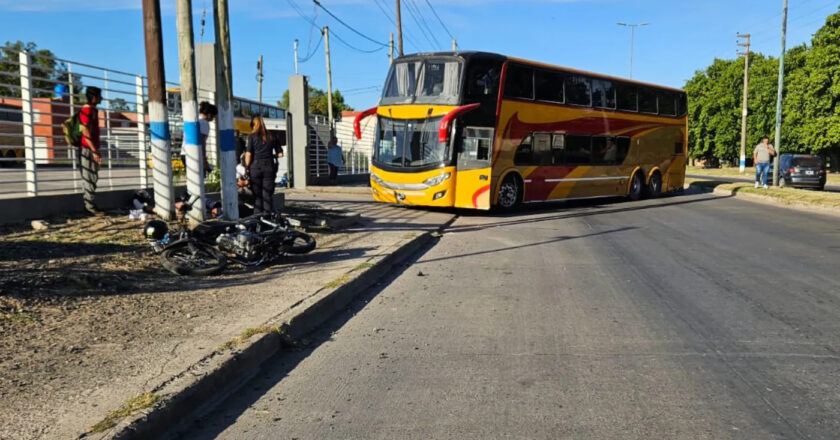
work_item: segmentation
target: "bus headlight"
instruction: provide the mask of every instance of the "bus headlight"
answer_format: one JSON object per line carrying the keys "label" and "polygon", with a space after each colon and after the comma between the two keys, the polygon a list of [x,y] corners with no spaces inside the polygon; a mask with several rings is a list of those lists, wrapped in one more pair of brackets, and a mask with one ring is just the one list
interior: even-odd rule
{"label": "bus headlight", "polygon": [[451,177],[451,172],[447,172],[428,179],[423,182],[424,184],[429,186],[430,187],[438,185]]}
{"label": "bus headlight", "polygon": [[374,173],[370,173],[370,176],[373,181],[380,185],[383,185],[384,183],[384,182],[379,176]]}

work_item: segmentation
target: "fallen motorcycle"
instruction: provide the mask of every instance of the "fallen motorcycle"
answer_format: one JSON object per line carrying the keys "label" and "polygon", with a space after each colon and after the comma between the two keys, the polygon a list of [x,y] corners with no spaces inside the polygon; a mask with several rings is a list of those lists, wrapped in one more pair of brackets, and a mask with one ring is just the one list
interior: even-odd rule
{"label": "fallen motorcycle", "polygon": [[260,214],[233,221],[212,220],[203,222],[191,230],[187,226],[186,214],[195,202],[186,193],[175,206],[179,212],[179,229],[173,233],[169,232],[166,223],[159,220],[150,221],[143,229],[147,240],[155,251],[161,254],[161,260],[164,267],[178,275],[206,275],[218,273],[225,267],[228,259],[243,266],[256,266],[272,262],[285,255],[304,254],[312,251],[316,246],[316,242],[310,235],[292,228],[288,220],[279,214]]}

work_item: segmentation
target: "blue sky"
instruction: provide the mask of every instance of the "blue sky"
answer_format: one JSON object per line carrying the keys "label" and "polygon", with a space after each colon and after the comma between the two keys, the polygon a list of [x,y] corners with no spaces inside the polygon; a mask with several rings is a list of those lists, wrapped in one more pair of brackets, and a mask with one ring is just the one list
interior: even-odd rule
{"label": "blue sky", "polygon": [[[782,0],[428,0],[403,0],[402,14],[406,53],[450,49],[450,38],[433,14],[430,3],[463,50],[484,50],[623,77],[629,74],[630,30],[615,23],[651,23],[636,32],[633,78],[680,88],[696,70],[706,67],[715,58],[735,58],[736,31],[753,34],[753,50],[777,56],[779,50]],[[293,3],[320,26],[329,25],[334,34],[331,40],[333,86],[347,95],[347,102],[359,110],[375,105],[388,67],[386,49],[372,54],[358,52],[337,41],[335,35],[359,49],[369,50],[381,47],[354,34],[308,0],[230,0],[235,95],[256,98],[256,59],[263,53],[265,60],[264,100],[276,101],[288,86],[288,76],[293,73],[293,39],[299,39],[301,57],[313,52],[311,59],[300,65],[301,73],[309,76],[311,85],[326,89],[323,46],[314,51],[320,35],[288,2]],[[0,41],[33,41],[63,58],[145,75],[141,0],[0,0]],[[321,0],[322,4],[341,19],[373,39],[387,44],[388,33],[394,31],[393,18],[394,0]],[[789,0],[788,47],[810,41],[811,35],[824,23],[826,15],[838,11],[839,0]],[[165,62],[168,81],[178,81],[174,0],[162,0]],[[213,42],[212,0],[193,0],[197,35],[202,8],[206,6],[208,17],[203,42]]]}

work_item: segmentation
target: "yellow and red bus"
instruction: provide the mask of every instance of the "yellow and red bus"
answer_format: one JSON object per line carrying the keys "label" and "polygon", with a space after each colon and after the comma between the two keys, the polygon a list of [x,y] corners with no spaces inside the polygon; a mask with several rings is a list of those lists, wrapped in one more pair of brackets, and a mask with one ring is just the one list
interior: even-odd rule
{"label": "yellow and red bus", "polygon": [[482,52],[449,52],[403,56],[393,62],[378,106],[361,113],[356,120],[357,135],[362,117],[377,117],[377,129],[370,179],[375,201],[410,205],[509,210],[521,204],[566,199],[623,196],[636,200],[683,188],[687,142],[687,99],[683,90]]}

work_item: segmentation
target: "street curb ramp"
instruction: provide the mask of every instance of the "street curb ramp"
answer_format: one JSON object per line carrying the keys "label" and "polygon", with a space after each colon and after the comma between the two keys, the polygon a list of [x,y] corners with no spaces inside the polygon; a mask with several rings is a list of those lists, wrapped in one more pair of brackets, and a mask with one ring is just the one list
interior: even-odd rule
{"label": "street curb ramp", "polygon": [[372,257],[365,263],[349,271],[339,279],[343,283],[335,287],[324,287],[280,313],[259,328],[269,330],[257,333],[241,341],[231,350],[219,349],[157,387],[151,392],[158,398],[153,405],[128,416],[106,431],[97,433],[89,431],[81,435],[80,439],[128,440],[161,438],[173,428],[182,424],[191,422],[195,415],[200,415],[209,411],[228,397],[257,373],[261,364],[281,351],[285,345],[291,344],[313,331],[347,306],[359,295],[413,254],[430,242],[433,235],[429,232],[424,232],[412,237],[405,237],[381,254]]}

